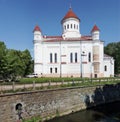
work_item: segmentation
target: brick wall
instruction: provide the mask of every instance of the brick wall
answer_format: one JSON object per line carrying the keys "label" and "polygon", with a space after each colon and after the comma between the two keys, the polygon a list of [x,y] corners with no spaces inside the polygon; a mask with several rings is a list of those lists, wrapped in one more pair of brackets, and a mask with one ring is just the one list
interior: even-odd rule
{"label": "brick wall", "polygon": [[53,90],[49,90],[30,92],[20,93],[12,94],[0,95],[0,122],[19,122],[19,120],[30,118],[34,116],[40,116],[43,118],[54,117],[58,115],[68,114],[72,112],[78,111],[87,108],[85,107],[89,107],[104,103],[116,101],[120,100],[120,85],[118,84],[116,85],[110,85],[91,87],[84,87],[66,88]]}

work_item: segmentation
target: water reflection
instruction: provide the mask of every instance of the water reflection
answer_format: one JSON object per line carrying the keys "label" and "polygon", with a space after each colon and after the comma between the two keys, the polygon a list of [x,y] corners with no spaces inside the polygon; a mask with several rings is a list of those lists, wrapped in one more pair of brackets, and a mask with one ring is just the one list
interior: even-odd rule
{"label": "water reflection", "polygon": [[62,117],[57,118],[47,121],[48,122],[120,122],[120,102],[116,102],[116,103],[109,104],[97,107],[98,108],[94,108],[78,112]]}

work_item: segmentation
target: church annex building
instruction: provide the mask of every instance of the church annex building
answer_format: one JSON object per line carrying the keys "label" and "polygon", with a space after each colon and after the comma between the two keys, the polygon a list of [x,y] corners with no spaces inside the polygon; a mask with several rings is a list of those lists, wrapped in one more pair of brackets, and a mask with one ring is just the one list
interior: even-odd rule
{"label": "church annex building", "polygon": [[62,34],[59,36],[49,36],[43,35],[39,26],[37,25],[34,29],[33,31],[34,35],[34,41],[33,39],[34,47],[34,73],[39,75],[39,77],[109,77],[114,76],[114,61],[113,57],[107,56],[109,55],[104,54],[104,42],[100,40],[100,29],[95,24],[91,30],[91,35],[85,36],[80,33],[80,20],[77,15],[73,12],[72,8],[71,7],[61,21],[62,29]]}

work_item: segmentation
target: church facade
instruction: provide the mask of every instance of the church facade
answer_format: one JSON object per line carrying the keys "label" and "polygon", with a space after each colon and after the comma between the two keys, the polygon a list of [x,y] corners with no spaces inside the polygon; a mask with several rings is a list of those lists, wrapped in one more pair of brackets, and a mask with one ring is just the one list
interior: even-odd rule
{"label": "church facade", "polygon": [[34,73],[39,75],[37,76],[42,77],[109,77],[114,76],[114,61],[113,57],[107,56],[109,55],[104,54],[104,42],[100,40],[100,29],[95,24],[91,30],[91,34],[87,36],[81,34],[80,29],[80,20],[76,14],[75,14],[71,8],[70,8],[66,14],[61,21],[62,29],[62,34],[59,36],[49,36],[43,35],[39,26],[35,26],[34,31],[33,29],[34,37],[34,41],[33,39],[34,47]]}

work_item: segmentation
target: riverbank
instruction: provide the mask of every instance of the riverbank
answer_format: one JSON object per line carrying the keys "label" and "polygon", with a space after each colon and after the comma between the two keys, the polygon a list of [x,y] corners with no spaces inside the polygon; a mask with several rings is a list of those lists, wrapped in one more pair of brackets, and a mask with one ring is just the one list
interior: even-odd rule
{"label": "riverbank", "polygon": [[120,122],[120,101],[118,101],[116,102],[110,103],[97,106],[96,107],[81,111],[73,113],[70,114],[62,117],[58,117],[44,122]]}
{"label": "riverbank", "polygon": [[[14,122],[18,121],[27,120],[35,117],[39,117],[41,121],[43,120],[47,120],[57,116],[60,116],[72,113],[77,111],[84,110],[87,108],[95,106],[102,104],[116,101],[120,100],[120,84],[115,84],[107,85],[109,84],[105,85],[87,86],[79,86],[60,88],[55,89],[39,90],[33,91],[21,92],[9,94],[4,94],[0,95],[0,105],[1,103],[0,109],[2,114],[0,114],[0,121],[4,122],[8,121],[9,122]],[[7,111],[6,109],[7,107]]]}

